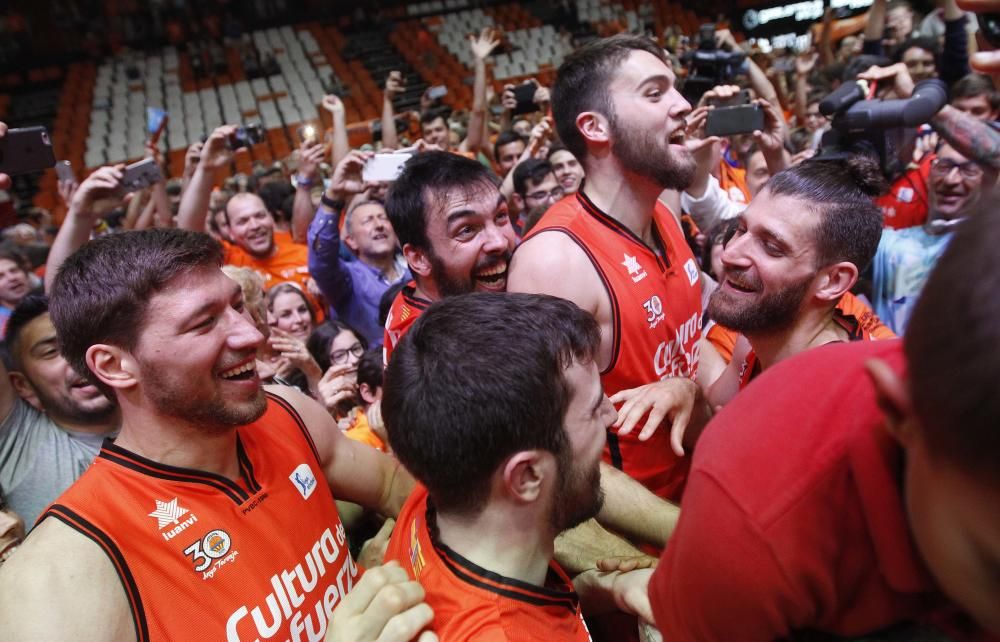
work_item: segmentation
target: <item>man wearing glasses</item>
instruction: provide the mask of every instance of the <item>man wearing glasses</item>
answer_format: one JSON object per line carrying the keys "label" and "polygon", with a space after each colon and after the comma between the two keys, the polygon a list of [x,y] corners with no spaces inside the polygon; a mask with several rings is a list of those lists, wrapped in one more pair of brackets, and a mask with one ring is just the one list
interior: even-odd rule
{"label": "man wearing glasses", "polygon": [[546,160],[532,158],[520,163],[514,170],[513,179],[514,191],[512,198],[517,210],[523,212],[520,222],[520,233],[525,234],[553,204],[562,199],[565,194],[564,189],[556,179],[551,163]]}
{"label": "man wearing glasses", "polygon": [[927,221],[924,225],[895,230],[885,229],[874,260],[873,287],[873,305],[878,316],[898,334],[904,333],[916,300],[937,260],[949,243],[956,224],[978,210],[996,182],[997,171],[962,155],[947,143],[942,143],[937,151],[937,157],[932,163],[929,176],[930,194],[930,209]]}

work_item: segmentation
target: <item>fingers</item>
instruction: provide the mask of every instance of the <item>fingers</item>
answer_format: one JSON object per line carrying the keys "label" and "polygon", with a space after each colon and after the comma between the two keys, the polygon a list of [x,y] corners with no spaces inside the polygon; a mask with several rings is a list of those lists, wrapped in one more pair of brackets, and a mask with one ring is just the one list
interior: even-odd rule
{"label": "fingers", "polygon": [[652,436],[663,421],[667,413],[667,409],[659,405],[654,405],[650,409],[647,420],[640,432],[637,438],[641,441],[646,441]]}
{"label": "fingers", "polygon": [[[427,627],[433,619],[433,612],[427,604],[421,603],[391,618],[383,629],[382,633],[375,642],[407,642],[415,637],[422,629]],[[420,641],[437,640],[437,636],[430,632],[426,632],[419,637]]]}
{"label": "fingers", "polygon": [[677,412],[672,423],[670,434],[670,443],[672,451],[679,457],[683,457],[685,453],[682,442],[687,427],[690,422],[693,410],[693,406],[685,406]]}
{"label": "fingers", "polygon": [[396,561],[391,561],[383,565],[370,569],[362,575],[361,579],[345,597],[335,612],[335,615],[350,615],[360,613],[368,609],[372,604],[379,592],[387,587],[404,583],[409,581],[408,575]]}

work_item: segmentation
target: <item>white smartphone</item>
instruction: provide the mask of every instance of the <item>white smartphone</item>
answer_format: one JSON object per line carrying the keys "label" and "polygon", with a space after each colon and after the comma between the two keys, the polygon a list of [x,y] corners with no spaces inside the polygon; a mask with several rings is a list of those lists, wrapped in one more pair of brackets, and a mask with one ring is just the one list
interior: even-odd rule
{"label": "white smartphone", "polygon": [[413,154],[409,152],[386,152],[384,153],[378,153],[367,161],[362,171],[362,179],[367,182],[389,182],[393,181],[397,178],[406,162],[411,158]]}

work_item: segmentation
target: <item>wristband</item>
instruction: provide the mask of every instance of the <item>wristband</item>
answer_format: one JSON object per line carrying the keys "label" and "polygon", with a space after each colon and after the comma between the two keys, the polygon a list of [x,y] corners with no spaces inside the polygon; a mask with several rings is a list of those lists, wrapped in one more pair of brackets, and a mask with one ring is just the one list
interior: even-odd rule
{"label": "wristband", "polygon": [[295,178],[295,182],[297,187],[302,187],[309,188],[314,184],[314,180],[305,178],[300,174],[296,174]]}
{"label": "wristband", "polygon": [[343,208],[345,204],[343,201],[331,199],[324,193],[321,198],[321,204],[330,211],[339,213]]}

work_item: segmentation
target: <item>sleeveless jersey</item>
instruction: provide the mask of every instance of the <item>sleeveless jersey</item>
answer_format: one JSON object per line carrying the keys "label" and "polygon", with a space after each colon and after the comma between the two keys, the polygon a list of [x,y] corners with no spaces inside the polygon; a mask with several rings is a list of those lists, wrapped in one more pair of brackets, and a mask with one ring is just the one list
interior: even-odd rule
{"label": "sleeveless jersey", "polygon": [[112,561],[127,595],[139,642],[150,640],[321,640],[333,609],[358,580],[360,572],[352,560],[334,500],[325,481],[314,444],[298,413],[283,399],[269,394],[267,411],[260,419],[237,430],[237,453],[241,475],[238,482],[211,473],[159,464],[106,442],[92,466],[41,517],[58,519],[96,542]]}
{"label": "sleeveless jersey", "polygon": [[[862,301],[849,292],[843,296],[834,309],[834,322],[847,331],[850,341],[870,341],[894,339],[898,336],[887,326],[883,324],[876,314]],[[752,349],[742,364],[740,372],[740,390],[744,389],[761,371],[760,363]]]}
{"label": "sleeveless jersey", "polygon": [[383,352],[384,366],[388,365],[392,351],[409,328],[426,308],[431,305],[431,301],[415,296],[415,290],[416,286],[415,281],[409,281],[400,291],[394,299],[387,317],[384,332]]}
{"label": "sleeveless jersey", "polygon": [[[604,285],[608,297],[612,324],[612,354],[611,364],[601,374],[605,391],[610,396],[621,390],[634,388],[669,377],[696,377],[702,318],[700,271],[676,220],[665,205],[657,201],[653,214],[653,232],[664,252],[661,257],[618,221],[598,209],[581,191],[573,197],[565,198],[553,205],[527,236],[526,240],[542,232],[556,231],[567,235],[586,253]],[[606,461],[627,473],[660,497],[674,500],[680,496],[690,459],[678,459],[669,446],[669,430],[661,426],[648,441],[640,442],[637,437],[639,430],[622,437],[609,430],[604,456]]]}
{"label": "sleeveless jersey", "polygon": [[591,639],[583,620],[577,596],[570,580],[556,562],[551,562],[546,587],[538,586],[496,574],[480,567],[440,542],[436,533],[435,511],[425,488],[418,485],[407,500],[400,513],[385,554],[385,561],[397,560],[412,578],[420,582],[426,593],[425,601],[434,611],[435,617],[431,627],[441,639],[450,642],[474,641],[479,642],[523,641],[582,642]]}

